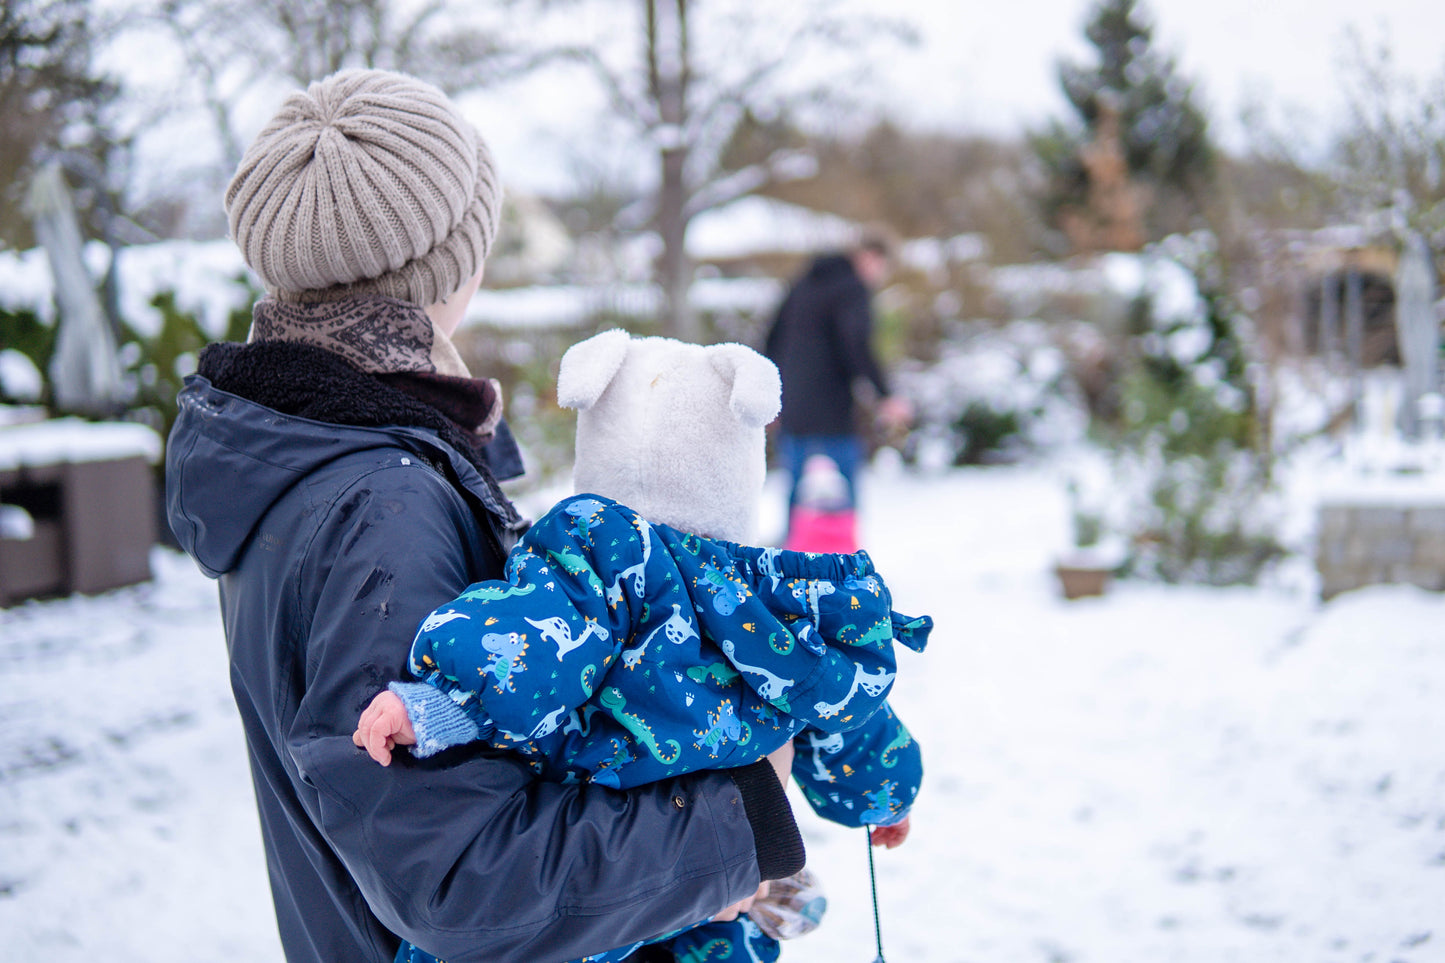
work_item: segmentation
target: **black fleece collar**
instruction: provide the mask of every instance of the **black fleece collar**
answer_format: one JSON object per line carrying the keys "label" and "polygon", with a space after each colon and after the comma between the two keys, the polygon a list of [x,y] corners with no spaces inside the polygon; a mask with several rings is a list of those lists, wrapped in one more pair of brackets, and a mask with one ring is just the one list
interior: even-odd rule
{"label": "black fleece collar", "polygon": [[[245,344],[216,342],[202,350],[197,371],[216,387],[282,413],[331,424],[364,427],[408,426],[431,429],[475,466],[490,485],[522,475],[521,455],[505,421],[498,423],[491,441],[482,442],[475,434],[443,413],[467,412],[482,403],[469,379],[436,378],[417,385],[417,379],[363,373],[335,354],[312,345],[285,341],[258,341]],[[497,490],[503,504],[509,501]]]}

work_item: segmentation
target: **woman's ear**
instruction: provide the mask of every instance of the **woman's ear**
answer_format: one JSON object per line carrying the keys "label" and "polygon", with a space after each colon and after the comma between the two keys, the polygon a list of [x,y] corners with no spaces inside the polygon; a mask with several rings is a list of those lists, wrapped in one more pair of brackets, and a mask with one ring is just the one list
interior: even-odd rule
{"label": "woman's ear", "polygon": [[616,375],[628,353],[631,336],[623,329],[610,329],[570,347],[564,354],[559,369],[557,384],[557,398],[560,406],[579,410],[588,409],[596,403]]}
{"label": "woman's ear", "polygon": [[714,368],[731,386],[729,408],[740,422],[749,427],[764,427],[775,419],[780,411],[781,385],[778,370],[772,361],[743,345],[730,343],[713,346],[709,351],[709,359]]}

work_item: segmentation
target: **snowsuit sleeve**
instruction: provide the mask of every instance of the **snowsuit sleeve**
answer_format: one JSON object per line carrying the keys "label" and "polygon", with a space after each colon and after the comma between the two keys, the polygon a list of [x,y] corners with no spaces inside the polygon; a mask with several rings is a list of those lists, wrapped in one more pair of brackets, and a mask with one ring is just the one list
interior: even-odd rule
{"label": "snowsuit sleeve", "polygon": [[[506,580],[475,583],[453,601],[436,609],[423,621],[411,647],[410,672],[443,694],[476,726],[473,733],[445,711],[446,702],[412,687],[398,687],[418,732],[418,755],[427,755],[469,736],[531,752],[526,742],[550,734],[592,695],[598,679],[617,655],[636,613],[621,603],[619,584],[640,566],[649,548],[646,529],[638,530],[636,517],[596,499],[580,497],[564,500],[534,525],[508,556]],[[607,541],[608,551],[594,551],[593,542]]]}
{"label": "snowsuit sleeve", "polygon": [[[722,544],[713,563],[722,570],[724,558],[731,560],[735,583],[712,576],[697,580],[697,586],[717,589],[709,606],[702,597],[695,600],[704,625],[735,604],[745,624],[764,624],[762,611],[776,614],[777,635],[733,631],[740,644],[721,643],[732,665],[773,704],[808,726],[794,741],[796,752],[793,772],[813,808],[823,817],[849,826],[893,824],[907,815],[921,784],[922,764],[918,746],[886,701],[896,670],[894,642],[922,652],[933,625],[929,617],[910,618],[893,611],[891,595],[865,552],[843,555],[816,555]],[[784,677],[786,667],[800,669],[797,680]]]}
{"label": "snowsuit sleeve", "polygon": [[842,732],[862,725],[883,703],[896,675],[895,640],[921,651],[933,624],[929,617],[909,618],[892,611],[890,595],[865,552],[848,555],[809,555],[698,540],[697,573],[690,588],[701,623],[746,682],[777,709],[825,733]]}
{"label": "snowsuit sleeve", "polygon": [[847,826],[890,825],[906,817],[921,787],[922,761],[919,747],[909,731],[886,702],[862,726],[849,732],[828,734],[809,729],[793,740],[796,752],[792,773],[813,809],[824,818]]}

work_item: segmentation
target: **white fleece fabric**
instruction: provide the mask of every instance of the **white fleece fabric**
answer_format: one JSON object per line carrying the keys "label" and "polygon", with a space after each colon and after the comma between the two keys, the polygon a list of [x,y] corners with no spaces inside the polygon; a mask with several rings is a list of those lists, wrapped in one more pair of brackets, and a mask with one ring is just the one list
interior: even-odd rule
{"label": "white fleece fabric", "polygon": [[574,345],[563,356],[557,386],[559,404],[578,410],[574,483],[576,491],[600,494],[640,511],[647,519],[685,531],[741,543],[752,541],[765,473],[765,427],[780,411],[781,384],[774,364],[741,343],[701,346],[664,338],[635,338],[615,328]]}

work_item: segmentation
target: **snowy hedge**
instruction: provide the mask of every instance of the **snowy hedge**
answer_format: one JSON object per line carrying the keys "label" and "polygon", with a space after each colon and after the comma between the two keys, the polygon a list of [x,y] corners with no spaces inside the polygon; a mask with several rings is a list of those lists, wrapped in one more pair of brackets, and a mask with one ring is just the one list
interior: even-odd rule
{"label": "snowy hedge", "polygon": [[1107,476],[1074,488],[1076,527],[1095,515],[1101,529],[1124,538],[1130,549],[1128,565],[1132,572],[1165,580],[1224,584],[1251,583],[1284,551],[1277,537],[1278,497],[1272,474],[1273,460],[1258,403],[1259,366],[1252,361],[1252,322],[1235,305],[1225,289],[1220,259],[1210,234],[1172,237],[1138,255],[1111,255],[1109,269],[1121,293],[1132,299],[1131,323],[1120,384],[1121,421],[1109,428],[1114,441]]}
{"label": "snowy hedge", "polygon": [[1067,335],[1067,327],[1019,320],[1003,327],[983,322],[956,324],[944,338],[936,363],[907,363],[895,376],[896,390],[913,402],[916,412],[915,426],[906,444],[905,459],[927,468],[1014,461],[1031,452],[1078,440],[1087,426],[1087,417],[1071,375],[1068,357],[1058,341]]}

